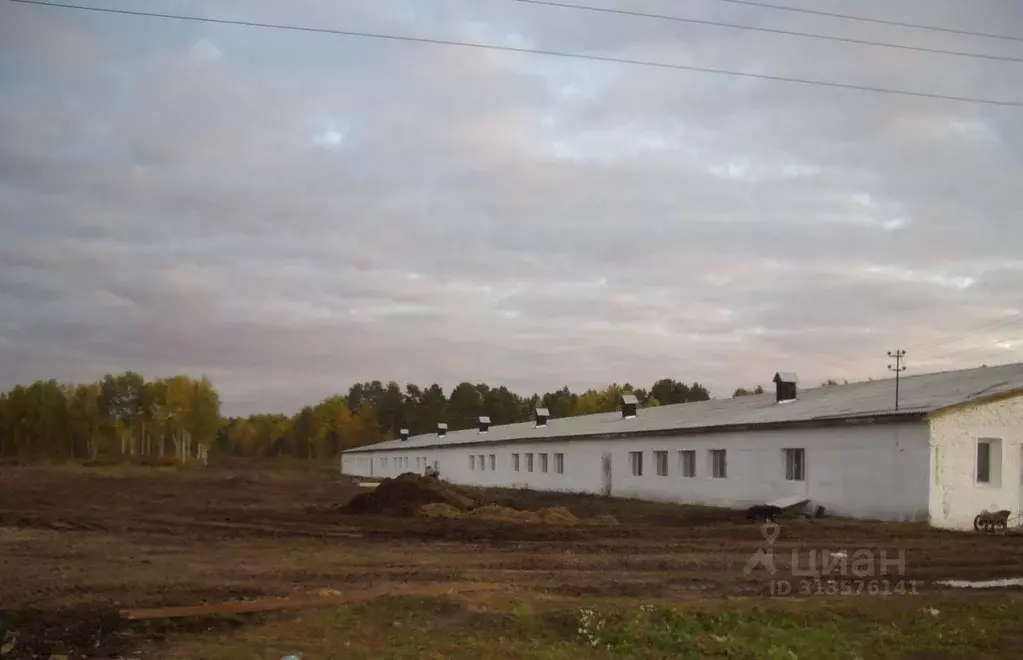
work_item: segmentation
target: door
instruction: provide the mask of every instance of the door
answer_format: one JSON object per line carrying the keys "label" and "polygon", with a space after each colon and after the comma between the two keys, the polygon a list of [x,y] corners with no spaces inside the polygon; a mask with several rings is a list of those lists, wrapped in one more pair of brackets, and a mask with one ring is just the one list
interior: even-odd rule
{"label": "door", "polygon": [[602,494],[605,496],[610,496],[612,491],[612,454],[606,451],[603,455],[602,464],[602,474],[603,478],[602,485]]}

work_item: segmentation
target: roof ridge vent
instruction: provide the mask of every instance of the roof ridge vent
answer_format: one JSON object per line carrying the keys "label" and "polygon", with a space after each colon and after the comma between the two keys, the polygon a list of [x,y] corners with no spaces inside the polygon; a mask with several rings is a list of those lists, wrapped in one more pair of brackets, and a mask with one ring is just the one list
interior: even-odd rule
{"label": "roof ridge vent", "polygon": [[550,416],[548,408],[535,408],[535,427],[539,428],[542,427],[546,427],[548,420]]}
{"label": "roof ridge vent", "polygon": [[636,417],[639,402],[637,397],[633,394],[623,394],[621,397],[621,407],[622,419],[632,419]]}
{"label": "roof ridge vent", "polygon": [[786,403],[797,399],[797,390],[798,378],[795,372],[777,372],[772,380],[776,385],[776,403]]}

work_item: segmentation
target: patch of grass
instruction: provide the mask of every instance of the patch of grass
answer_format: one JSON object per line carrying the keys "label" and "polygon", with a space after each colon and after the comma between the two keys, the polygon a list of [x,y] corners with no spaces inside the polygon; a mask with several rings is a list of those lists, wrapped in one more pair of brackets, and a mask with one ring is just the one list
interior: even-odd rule
{"label": "patch of grass", "polygon": [[160,649],[159,657],[234,660],[244,658],[280,658],[288,654],[301,654],[305,660],[320,658],[533,658],[556,660],[603,657],[642,660],[658,658],[855,658],[897,658],[917,655],[930,658],[987,657],[1019,657],[1023,641],[1015,631],[1023,614],[1023,600],[989,596],[947,600],[924,597],[806,603],[737,604],[691,609],[668,605],[605,603],[598,606],[574,606],[546,601],[482,604],[448,598],[381,598],[370,602],[288,618],[272,620],[217,636],[167,638],[170,646]]}

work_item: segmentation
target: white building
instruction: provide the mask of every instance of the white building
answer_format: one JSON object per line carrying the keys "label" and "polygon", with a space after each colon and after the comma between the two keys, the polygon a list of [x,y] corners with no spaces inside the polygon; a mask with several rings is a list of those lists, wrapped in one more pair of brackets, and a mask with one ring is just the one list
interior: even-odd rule
{"label": "white building", "polygon": [[448,432],[445,424],[435,433],[397,439],[344,452],[340,461],[343,475],[387,477],[436,465],[443,479],[460,484],[594,493],[741,508],[790,496],[808,499],[835,515],[886,520],[928,521],[938,527],[969,529],[979,511],[1007,509],[1018,515],[1023,505],[1023,363],[901,377],[897,410],[895,379],[797,390],[795,374],[776,374],[774,393],[635,410],[635,400],[623,400],[621,411],[552,420],[540,409],[534,422],[490,426],[488,418],[480,418],[479,428]]}

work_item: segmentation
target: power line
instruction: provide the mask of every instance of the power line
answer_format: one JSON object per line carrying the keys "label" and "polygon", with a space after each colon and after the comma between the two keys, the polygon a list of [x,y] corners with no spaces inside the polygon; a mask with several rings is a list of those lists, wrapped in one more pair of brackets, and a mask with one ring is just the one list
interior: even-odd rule
{"label": "power line", "polygon": [[904,27],[953,34],[1013,41],[1023,41],[1023,36],[997,34],[934,26],[844,14],[757,2],[750,0],[716,0],[722,2],[754,7],[842,19],[847,20]]}
{"label": "power line", "polygon": [[579,10],[597,13],[613,14],[727,28],[832,41],[876,47],[907,50],[927,53],[1010,62],[1023,62],[1023,57],[1003,56],[916,46],[826,35],[815,33],[753,26],[724,22],[634,11],[590,6],[544,0],[512,0],[520,3]]}
{"label": "power line", "polygon": [[984,333],[999,329],[1011,325],[1013,321],[1023,317],[1023,311],[1021,311],[983,325],[976,328],[970,332],[959,335],[955,335],[933,342],[921,344],[913,346],[914,349],[925,348],[935,348],[949,345],[965,339],[969,339]]}
{"label": "power line", "polygon": [[95,7],[49,2],[42,0],[8,0],[15,3],[115,14],[169,19],[207,23],[329,34],[354,37],[450,46],[576,59],[704,73],[850,90],[941,100],[1011,107],[1023,107],[1023,101],[1010,101],[937,94],[892,88],[886,88],[719,69],[678,64],[574,53],[459,41],[344,30],[191,16]]}

